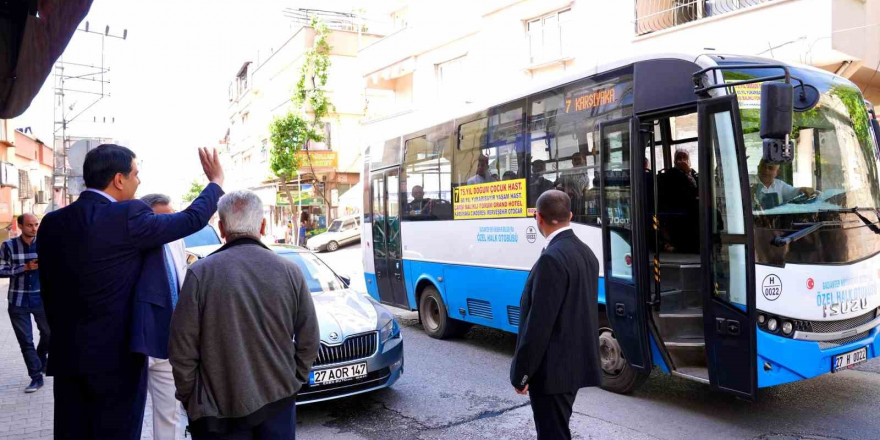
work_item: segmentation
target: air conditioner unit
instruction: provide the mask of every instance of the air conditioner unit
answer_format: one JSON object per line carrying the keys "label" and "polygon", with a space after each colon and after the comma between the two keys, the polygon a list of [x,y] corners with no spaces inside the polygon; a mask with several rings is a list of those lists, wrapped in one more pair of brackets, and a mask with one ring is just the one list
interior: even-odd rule
{"label": "air conditioner unit", "polygon": [[35,203],[38,204],[48,204],[49,202],[46,191],[36,191],[35,198]]}

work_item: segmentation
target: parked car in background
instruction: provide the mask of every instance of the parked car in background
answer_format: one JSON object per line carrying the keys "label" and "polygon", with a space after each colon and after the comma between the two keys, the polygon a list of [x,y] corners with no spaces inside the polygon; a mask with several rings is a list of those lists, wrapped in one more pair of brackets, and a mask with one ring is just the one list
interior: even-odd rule
{"label": "parked car in background", "polygon": [[184,242],[187,253],[187,263],[191,264],[199,259],[203,258],[215,250],[222,246],[222,241],[214,228],[210,225],[206,225],[203,229],[184,238]]}
{"label": "parked car in background", "polygon": [[314,252],[325,251],[332,252],[344,245],[354,243],[360,241],[360,235],[361,219],[360,215],[341,217],[333,221],[327,231],[312,237],[307,240],[307,247]]}
{"label": "parked car in background", "polygon": [[[351,280],[337,274],[316,255],[306,249],[294,246],[272,245],[270,249],[282,257],[294,262],[302,271],[311,292],[319,322],[321,339],[318,356],[312,368],[308,383],[304,384],[297,396],[296,405],[327,400],[364,393],[388,387],[395,383],[403,373],[404,362],[402,337],[398,323],[391,312],[365,293],[355,291],[349,287]],[[210,238],[210,234],[203,230],[193,235],[203,234],[204,240],[194,238],[185,242],[197,245],[192,247],[187,246],[187,259],[190,264],[211,254],[222,246],[218,236],[216,244],[202,244]]]}

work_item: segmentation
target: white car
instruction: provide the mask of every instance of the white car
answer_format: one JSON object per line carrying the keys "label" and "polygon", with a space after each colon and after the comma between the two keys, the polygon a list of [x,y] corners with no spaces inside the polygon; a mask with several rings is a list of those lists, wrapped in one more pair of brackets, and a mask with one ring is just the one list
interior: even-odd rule
{"label": "white car", "polygon": [[343,245],[360,241],[361,217],[358,215],[339,218],[333,221],[326,232],[316,235],[308,239],[307,246],[311,251],[316,252],[325,250],[331,252],[336,250]]}

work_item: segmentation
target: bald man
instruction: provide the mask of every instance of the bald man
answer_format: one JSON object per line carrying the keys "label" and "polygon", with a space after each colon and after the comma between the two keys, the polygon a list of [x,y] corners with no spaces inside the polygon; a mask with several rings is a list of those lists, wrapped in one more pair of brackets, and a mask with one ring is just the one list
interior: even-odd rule
{"label": "bald man", "polygon": [[575,234],[569,224],[572,217],[570,199],[565,193],[557,190],[543,192],[537,201],[537,227],[548,242],[541,255],[531,270],[521,297],[521,318],[518,331],[517,346],[511,366],[510,380],[517,393],[530,396],[538,439],[571,439],[569,423],[576,394],[580,388],[601,385],[598,346],[598,312],[597,297],[599,266],[596,256]]}

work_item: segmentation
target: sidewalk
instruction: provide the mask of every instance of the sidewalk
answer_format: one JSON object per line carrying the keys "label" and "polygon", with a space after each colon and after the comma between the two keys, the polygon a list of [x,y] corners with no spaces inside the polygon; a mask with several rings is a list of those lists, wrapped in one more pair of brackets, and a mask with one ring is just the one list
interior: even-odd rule
{"label": "sidewalk", "polygon": [[[30,382],[23,359],[10,322],[5,305],[0,313],[0,440],[53,439],[54,406],[53,395],[53,378],[47,377],[43,388],[33,394],[25,394],[24,389]],[[151,404],[148,397],[141,440],[152,440],[152,419]],[[0,279],[0,293],[5,304],[8,281]],[[183,427],[178,427],[178,439],[183,439]],[[38,339],[38,332],[34,324],[35,344]]]}

